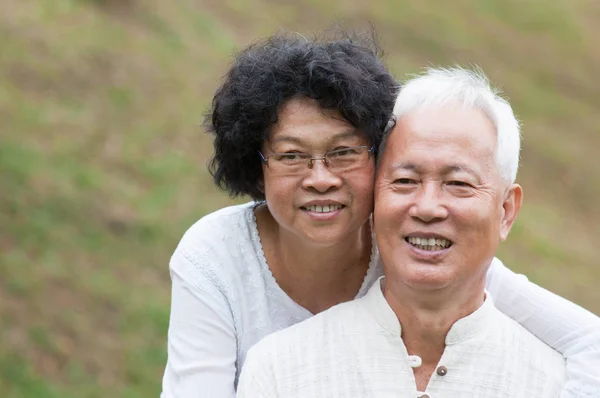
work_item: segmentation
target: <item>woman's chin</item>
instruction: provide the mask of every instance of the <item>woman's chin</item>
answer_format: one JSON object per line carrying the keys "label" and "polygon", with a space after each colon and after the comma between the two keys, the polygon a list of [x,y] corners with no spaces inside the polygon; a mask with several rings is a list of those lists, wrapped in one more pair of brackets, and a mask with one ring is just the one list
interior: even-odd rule
{"label": "woman's chin", "polygon": [[334,228],[330,228],[326,229],[313,229],[306,231],[302,231],[301,237],[299,235],[300,240],[297,243],[303,242],[308,245],[312,246],[321,247],[327,247],[334,246],[343,242],[347,242],[348,235]]}

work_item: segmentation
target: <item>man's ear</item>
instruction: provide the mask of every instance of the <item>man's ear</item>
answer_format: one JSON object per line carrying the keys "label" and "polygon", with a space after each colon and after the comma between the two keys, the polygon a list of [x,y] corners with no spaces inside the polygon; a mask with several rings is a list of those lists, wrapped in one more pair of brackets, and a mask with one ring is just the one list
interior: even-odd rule
{"label": "man's ear", "polygon": [[523,192],[522,187],[518,184],[512,184],[508,189],[502,205],[503,207],[503,216],[501,222],[500,237],[501,241],[506,240],[514,222],[521,208],[523,197]]}

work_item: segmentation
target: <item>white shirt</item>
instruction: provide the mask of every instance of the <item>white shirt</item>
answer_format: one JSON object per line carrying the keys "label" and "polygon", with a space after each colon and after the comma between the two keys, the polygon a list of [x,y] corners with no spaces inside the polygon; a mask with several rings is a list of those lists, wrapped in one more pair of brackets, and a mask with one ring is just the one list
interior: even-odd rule
{"label": "white shirt", "polygon": [[446,348],[425,390],[418,392],[412,366],[419,366],[409,354],[401,338],[401,325],[384,297],[380,285],[375,283],[364,298],[338,305],[303,322],[268,336],[250,350],[238,387],[238,398],[373,398],[400,397],[463,398],[499,397],[522,398],[558,398],[566,377],[565,361],[562,356],[495,308],[488,294],[484,304],[472,314],[455,322],[446,336]]}
{"label": "white shirt", "polygon": [[[168,362],[164,373],[162,398],[232,398],[235,394],[235,387],[248,350],[265,336],[309,318],[312,314],[289,298],[280,288],[271,274],[262,250],[253,209],[256,203],[252,203],[224,208],[202,218],[186,232],[171,258],[172,297],[168,344]],[[516,275],[495,258],[487,275],[487,289],[494,297],[497,308],[521,324],[543,341],[565,355],[567,359],[568,380],[561,398],[600,398],[600,319],[582,308],[531,283],[523,275]],[[362,297],[382,273],[377,250],[374,244],[370,267],[357,297]]]}

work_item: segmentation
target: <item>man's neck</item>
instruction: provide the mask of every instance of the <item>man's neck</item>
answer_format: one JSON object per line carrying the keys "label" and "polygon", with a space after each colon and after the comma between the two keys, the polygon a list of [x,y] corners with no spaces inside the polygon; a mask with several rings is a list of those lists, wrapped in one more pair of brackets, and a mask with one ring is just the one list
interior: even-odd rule
{"label": "man's neck", "polygon": [[368,268],[372,249],[372,241],[369,221],[353,234],[335,245],[327,246],[310,244],[301,240],[289,232],[284,230],[273,220],[269,220],[270,214],[260,217],[257,208],[257,220],[263,248],[270,269],[281,288],[295,301],[313,313],[318,313],[336,304],[353,299],[356,295],[361,286]]}
{"label": "man's neck", "polygon": [[446,346],[446,337],[452,326],[460,319],[472,314],[483,304],[484,298],[485,274],[477,280],[470,280],[458,286],[436,291],[415,291],[410,287],[386,278],[384,289],[384,296],[400,321],[402,338],[409,354],[420,356],[423,365],[414,369],[418,391],[424,391],[427,386],[430,377],[440,360]]}

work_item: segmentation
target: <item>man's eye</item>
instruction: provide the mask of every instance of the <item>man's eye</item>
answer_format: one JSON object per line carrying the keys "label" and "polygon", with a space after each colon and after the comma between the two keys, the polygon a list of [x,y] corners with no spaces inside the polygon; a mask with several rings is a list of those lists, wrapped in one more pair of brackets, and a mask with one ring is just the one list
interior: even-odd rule
{"label": "man's eye", "polygon": [[416,181],[412,179],[406,178],[399,178],[394,181],[395,184],[403,185],[414,184],[416,183]]}
{"label": "man's eye", "polygon": [[471,185],[465,182],[461,181],[452,181],[448,182],[448,185],[462,187],[471,187]]}

